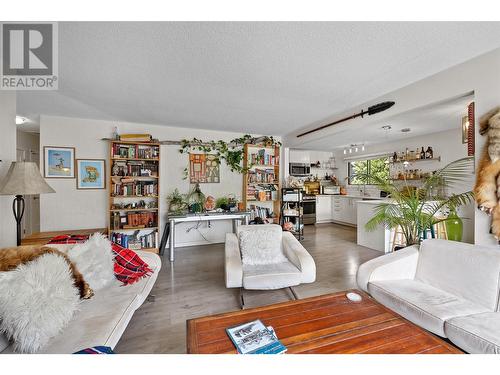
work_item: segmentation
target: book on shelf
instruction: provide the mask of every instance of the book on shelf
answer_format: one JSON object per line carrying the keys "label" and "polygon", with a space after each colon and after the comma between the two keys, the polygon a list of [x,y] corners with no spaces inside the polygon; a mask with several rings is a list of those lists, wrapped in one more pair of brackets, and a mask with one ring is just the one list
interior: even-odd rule
{"label": "book on shelf", "polygon": [[158,166],[159,166],[157,161],[130,161],[114,160],[112,167],[112,175],[116,177],[116,176],[127,177],[158,177]]}
{"label": "book on shelf", "polygon": [[278,339],[272,327],[267,327],[259,320],[256,320],[232,327],[226,329],[226,332],[240,354],[280,354],[284,353],[288,350]]}
{"label": "book on shelf", "polygon": [[158,184],[154,181],[137,181],[132,179],[125,182],[123,180],[119,183],[113,183],[111,193],[114,196],[154,196],[158,194]]}
{"label": "book on shelf", "polygon": [[267,207],[263,207],[255,205],[250,205],[250,219],[253,220],[257,217],[264,219],[272,218],[273,216],[271,209]]}
{"label": "book on shelf", "polygon": [[113,230],[136,228],[143,227],[143,228],[152,227],[156,227],[158,218],[157,216],[157,212],[149,211],[145,212],[129,212],[125,214],[124,213],[116,212],[113,213],[111,222],[113,223]]}
{"label": "book on shelf", "polygon": [[159,146],[154,145],[130,144],[126,144],[114,143],[112,146],[112,158],[126,158],[135,159],[133,158],[142,159],[157,159],[159,155]]}
{"label": "book on shelf", "polygon": [[119,135],[121,141],[132,142],[151,142],[152,138],[153,137],[149,134],[123,134]]}
{"label": "book on shelf", "polygon": [[266,153],[266,149],[261,149],[254,153],[250,154],[250,163],[253,165],[278,165],[279,163],[279,156],[276,156],[272,154]]}
{"label": "book on shelf", "polygon": [[248,176],[248,183],[274,183],[276,179],[275,176],[274,169],[256,169],[252,171],[249,171]]}
{"label": "book on shelf", "polygon": [[111,241],[125,248],[130,248],[131,244],[136,250],[146,248],[158,248],[158,231],[156,230],[146,233],[147,228],[138,230],[131,234],[116,232],[111,233],[110,237]]}

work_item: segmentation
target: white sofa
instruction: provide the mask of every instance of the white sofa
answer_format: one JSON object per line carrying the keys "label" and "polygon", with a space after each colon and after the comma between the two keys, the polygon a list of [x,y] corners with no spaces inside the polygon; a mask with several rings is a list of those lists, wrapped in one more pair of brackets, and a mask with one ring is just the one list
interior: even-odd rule
{"label": "white sofa", "polygon": [[[316,277],[316,268],[314,260],[292,233],[288,232],[282,232],[280,225],[271,224],[267,225],[244,225],[238,226],[237,234],[231,233],[226,233],[225,252],[225,280],[227,288],[242,288],[252,290],[268,290],[285,288],[298,285],[304,283],[311,283],[315,281]],[[238,237],[242,231],[256,231],[264,228],[278,232],[281,239],[281,249],[287,260],[284,262],[274,264],[254,265],[243,264]]]}
{"label": "white sofa", "polygon": [[[113,284],[95,292],[94,296],[89,300],[85,300],[81,302],[80,310],[76,312],[72,320],[60,335],[54,337],[40,353],[73,353],[79,350],[95,346],[106,346],[114,348],[124,332],[134,313],[144,302],[154,285],[161,267],[161,261],[158,255],[142,251],[137,251],[138,255],[151,267],[154,272],[151,276],[142,279],[132,285],[124,286],[117,279]],[[13,353],[12,347],[2,335],[0,335],[0,353],[4,354]],[[50,245],[64,251],[67,245]]]}
{"label": "white sofa", "polygon": [[447,338],[463,350],[470,353],[500,353],[500,320],[499,303],[500,281],[500,249],[473,245],[452,241],[435,239],[422,241],[420,248],[413,246],[376,258],[361,265],[357,274],[357,283],[359,288],[367,292],[376,300],[405,318],[437,335]]}

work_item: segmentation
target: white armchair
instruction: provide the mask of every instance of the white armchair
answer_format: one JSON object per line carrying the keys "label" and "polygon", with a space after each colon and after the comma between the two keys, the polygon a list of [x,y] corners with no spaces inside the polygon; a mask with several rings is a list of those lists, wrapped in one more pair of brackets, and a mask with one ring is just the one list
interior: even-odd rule
{"label": "white armchair", "polygon": [[[316,270],[315,263],[312,257],[294,236],[289,232],[282,232],[280,225],[272,224],[268,225],[239,226],[237,234],[231,233],[226,234],[225,251],[225,275],[226,287],[256,290],[267,290],[287,288],[304,283],[313,283],[316,278]],[[248,242],[240,247],[243,232],[247,232],[243,237],[251,239],[250,244],[254,244],[260,249],[245,251],[245,246],[249,247]],[[273,245],[273,249],[268,249],[265,242],[270,239],[281,242]],[[268,251],[280,251],[275,259],[268,262],[269,258]],[[296,296],[292,288],[292,294]],[[244,302],[242,298],[242,307]]]}

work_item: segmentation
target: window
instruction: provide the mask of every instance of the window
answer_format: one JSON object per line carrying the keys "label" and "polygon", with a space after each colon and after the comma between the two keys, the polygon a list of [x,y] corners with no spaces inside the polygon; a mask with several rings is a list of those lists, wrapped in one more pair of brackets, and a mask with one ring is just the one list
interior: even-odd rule
{"label": "window", "polygon": [[[378,158],[380,159],[361,160],[353,161],[348,163],[348,183],[352,185],[356,185],[365,184],[363,176],[367,175],[373,175],[386,180],[389,178],[389,166],[386,162],[388,158]],[[366,184],[374,184],[374,180],[369,179]]]}

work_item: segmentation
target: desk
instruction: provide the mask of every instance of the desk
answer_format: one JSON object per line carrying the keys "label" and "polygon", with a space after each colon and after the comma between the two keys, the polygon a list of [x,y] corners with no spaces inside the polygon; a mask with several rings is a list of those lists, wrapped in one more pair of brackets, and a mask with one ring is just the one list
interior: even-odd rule
{"label": "desk", "polygon": [[[233,224],[233,232],[236,232],[236,228],[237,224],[243,222],[244,224],[248,224],[250,212],[226,212],[224,213],[210,213],[190,214],[178,216],[169,216],[167,220],[167,225],[169,225],[169,256],[170,262],[174,262],[175,258],[175,225],[178,223],[191,222],[231,220]],[[166,244],[166,234],[168,229],[165,228],[163,237],[159,252],[163,254],[163,250]]]}

